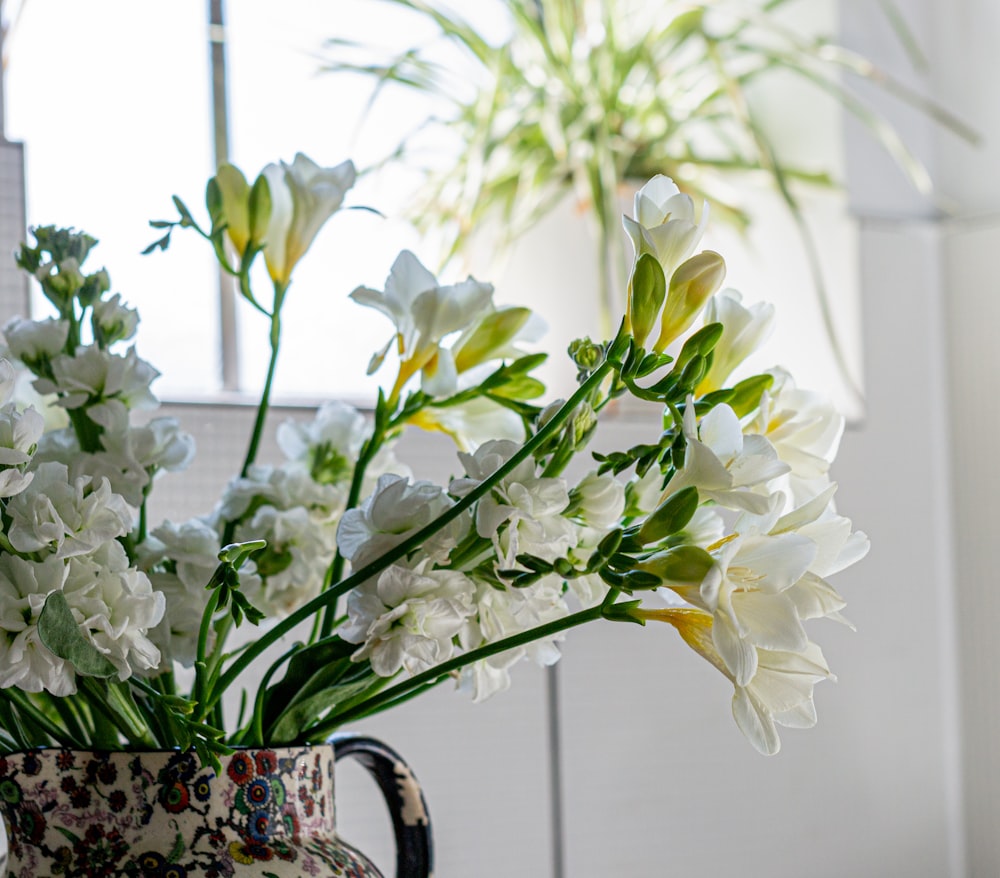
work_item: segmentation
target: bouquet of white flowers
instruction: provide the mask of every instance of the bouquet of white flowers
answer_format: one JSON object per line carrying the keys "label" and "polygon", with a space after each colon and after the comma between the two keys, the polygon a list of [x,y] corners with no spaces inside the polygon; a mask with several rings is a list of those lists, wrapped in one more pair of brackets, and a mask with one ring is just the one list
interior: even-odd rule
{"label": "bouquet of white flowers", "polygon": [[[758,750],[778,751],[777,727],[814,724],[813,686],[831,673],[803,623],[821,616],[838,617],[844,602],[826,578],[864,556],[868,540],[835,510],[829,471],[843,428],[841,416],[779,369],[733,381],[732,374],[768,333],[774,309],[744,306],[738,293],[723,288],[724,262],[716,252],[695,252],[706,216],[664,176],[644,185],[624,226],[634,247],[627,313],[614,339],[571,345],[580,385],[568,399],[539,405],[544,388],[532,373],[545,357],[524,347],[533,327],[529,308],[495,306],[491,285],[472,279],[442,286],[411,252],[400,253],[382,289],[358,288],[351,298],[384,314],[393,323],[389,340],[367,367],[395,369],[368,415],[336,402],[321,406],[311,423],[287,423],[277,432],[285,462],[269,466],[256,460],[281,340],[281,311],[296,266],[355,180],[350,162],[325,170],[300,154],[291,164],[268,165],[252,184],[235,167],[224,165],[208,183],[206,223],[175,198],[179,219],[154,223],[164,234],[150,249],[166,248],[176,228],[192,229],[211,244],[222,268],[237,278],[243,298],[270,320],[270,367],[243,465],[208,515],[150,526],[145,505],[158,475],[185,467],[194,444],[172,418],[133,419],[133,413],[157,405],[149,386],[158,374],[131,346],[139,318],[111,289],[108,273],[83,268],[95,240],[71,230],[38,227],[17,260],[39,283],[55,314],[40,320],[15,319],[4,328],[3,393],[11,400],[18,368],[29,370],[47,416],[15,399],[0,408],[0,753],[44,745],[98,749],[194,747],[207,760],[234,747],[308,743],[450,680],[478,701],[509,686],[511,667],[523,658],[555,663],[565,631],[585,623],[665,621],[732,682],[735,721]],[[660,418],[634,446],[593,453],[591,470],[569,479],[567,469],[593,438],[602,410],[624,393],[655,404]],[[447,432],[457,443],[456,477],[445,486],[412,478],[393,456],[393,445],[410,425]],[[267,299],[254,290],[261,254],[271,283]],[[223,695],[243,686],[242,709],[223,711]],[[232,636],[243,623],[259,626],[252,638]],[[263,667],[262,653],[278,644],[282,653]]]}

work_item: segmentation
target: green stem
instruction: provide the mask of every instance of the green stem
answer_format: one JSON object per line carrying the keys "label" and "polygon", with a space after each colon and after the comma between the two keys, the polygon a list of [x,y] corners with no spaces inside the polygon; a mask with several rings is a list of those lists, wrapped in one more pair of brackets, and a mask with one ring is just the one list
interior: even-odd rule
{"label": "green stem", "polygon": [[270,402],[271,391],[279,353],[281,332],[280,311],[284,296],[288,286],[275,282],[274,306],[271,317],[270,340],[271,354],[264,387],[262,393],[249,445],[240,474],[241,478],[246,477],[248,470],[256,459]]}
{"label": "green stem", "polygon": [[311,600],[286,617],[246,649],[218,679],[201,703],[202,716],[221,698],[222,694],[254,660],[271,645],[311,616],[326,607],[334,605],[339,597],[374,576],[416,548],[468,509],[548,440],[614,368],[611,362],[605,360],[586,380],[549,421],[500,468],[442,514],[400,544]]}
{"label": "green stem", "polygon": [[309,729],[309,736],[313,739],[327,735],[348,721],[375,713],[395,702],[413,690],[436,682],[467,665],[509,650],[602,618],[605,611],[604,605],[599,605],[477,648],[403,681],[351,708],[326,719]]}

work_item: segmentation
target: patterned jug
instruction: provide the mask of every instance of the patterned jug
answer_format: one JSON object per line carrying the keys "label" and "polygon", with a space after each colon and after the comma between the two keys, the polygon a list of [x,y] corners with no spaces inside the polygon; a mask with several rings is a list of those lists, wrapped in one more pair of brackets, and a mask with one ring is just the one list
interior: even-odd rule
{"label": "patterned jug", "polygon": [[289,878],[347,876],[351,878],[383,878],[365,856],[336,835],[334,807],[334,763],[347,755],[362,762],[381,788],[392,817],[397,847],[396,878],[428,878],[432,872],[431,830],[424,798],[410,770],[394,751],[372,738],[345,736],[323,745],[238,751],[223,758],[220,772],[203,766],[194,751],[98,752],[42,748],[0,757],[0,807],[10,847],[4,878],[146,878]]}

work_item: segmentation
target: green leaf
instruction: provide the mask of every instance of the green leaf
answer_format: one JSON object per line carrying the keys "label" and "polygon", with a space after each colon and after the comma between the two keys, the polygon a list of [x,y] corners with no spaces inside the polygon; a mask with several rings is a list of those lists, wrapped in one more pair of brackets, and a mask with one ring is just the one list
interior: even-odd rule
{"label": "green leaf", "polygon": [[75,619],[63,593],[59,591],[54,591],[48,595],[38,620],[38,633],[43,644],[56,656],[69,662],[80,675],[109,679],[117,673],[117,669],[84,635]]}
{"label": "green leaf", "polygon": [[326,688],[306,698],[296,701],[281,717],[268,736],[269,740],[276,744],[293,743],[305,728],[320,718],[322,714],[339,704],[363,692],[374,684],[380,686],[384,678],[377,678],[371,672],[363,679]]}
{"label": "green leaf", "polygon": [[350,662],[350,655],[359,648],[335,635],[297,650],[290,660],[285,674],[281,680],[268,688],[263,696],[263,717],[265,729],[273,724],[294,700],[302,694],[323,685],[331,685],[362,665]]}

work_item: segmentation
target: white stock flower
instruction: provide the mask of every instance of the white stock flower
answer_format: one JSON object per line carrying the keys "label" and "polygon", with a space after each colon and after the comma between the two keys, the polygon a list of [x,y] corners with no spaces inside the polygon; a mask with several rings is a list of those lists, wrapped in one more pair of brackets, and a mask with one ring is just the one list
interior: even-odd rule
{"label": "white stock flower", "polygon": [[272,208],[264,239],[264,255],[270,276],[276,282],[287,285],[294,267],[308,249],[322,226],[341,206],[347,190],[354,184],[356,174],[353,162],[347,161],[331,168],[323,168],[299,152],[291,163],[269,164],[262,172],[268,183]]}
{"label": "white stock flower", "polygon": [[70,481],[67,469],[63,464],[48,462],[39,465],[30,484],[25,490],[11,499],[7,507],[11,520],[8,536],[12,546],[19,552],[53,551],[59,559],[89,553],[105,543],[127,533],[132,525],[131,515],[124,499],[111,491],[108,481],[103,478],[95,485],[89,476],[81,476]]}
{"label": "white stock flower", "polygon": [[571,493],[573,504],[573,515],[587,527],[603,533],[618,525],[625,508],[625,490],[623,485],[611,474],[599,474],[595,471],[591,471],[578,483]]}
{"label": "white stock flower", "polygon": [[44,429],[44,419],[34,408],[29,408],[20,413],[14,404],[10,403],[0,408],[0,466],[9,467],[22,466],[31,460],[33,451],[40,439]]}
{"label": "white stock flower", "polygon": [[369,367],[369,373],[374,372],[380,365],[394,339],[401,360],[399,388],[416,372],[422,372],[422,389],[436,396],[446,396],[457,389],[457,369],[452,352],[440,345],[445,336],[467,329],[492,308],[493,285],[477,282],[472,278],[454,285],[441,286],[431,272],[427,270],[411,252],[403,250],[392,266],[383,291],[358,286],[350,295],[357,303],[374,308],[387,316],[396,327],[396,333],[384,350],[374,357]]}
{"label": "white stock flower", "polygon": [[120,294],[116,294],[106,299],[102,298],[93,303],[92,320],[95,331],[95,336],[99,335],[105,345],[118,341],[122,341],[130,339],[134,336],[139,322],[138,312],[122,303]]}
{"label": "white stock flower", "polygon": [[270,615],[287,615],[318,594],[335,553],[334,530],[329,522],[312,515],[302,505],[281,510],[266,504],[255,511],[251,519],[237,527],[235,535],[237,540],[264,539],[268,546],[254,558],[260,581],[259,589],[244,588],[251,602]]}
{"label": "white stock flower", "polygon": [[788,472],[789,466],[781,461],[768,440],[759,434],[744,435],[738,417],[728,405],[717,405],[697,424],[693,400],[689,397],[685,410],[683,427],[687,442],[684,465],[671,479],[662,494],[664,498],[688,486],[697,486],[701,500],[712,500],[724,507],[744,510],[759,514],[769,509],[768,482]]}
{"label": "white stock flower", "polygon": [[0,497],[11,497],[24,491],[33,479],[33,473],[23,471],[24,466],[30,462],[44,429],[44,419],[34,408],[29,408],[20,413],[12,402],[0,408]]}
{"label": "white stock flower", "polygon": [[384,677],[392,676],[402,669],[413,675],[448,660],[454,652],[454,641],[474,611],[472,581],[459,571],[412,569],[395,565],[389,567],[378,576],[351,592],[347,604],[348,620],[338,632],[346,641],[363,645],[351,656],[356,662],[368,658],[375,673]]}
{"label": "white stock flower", "polygon": [[150,384],[159,374],[151,365],[137,356],[133,346],[124,356],[103,351],[95,346],[84,346],[79,348],[74,356],[60,355],[51,360],[52,378],[38,378],[33,385],[40,394],[59,394],[58,404],[69,410],[90,404],[89,414],[95,422],[100,423],[100,411],[108,402],[116,402],[130,409],[156,408],[157,401],[150,389]]}
{"label": "white stock flower", "polygon": [[63,590],[70,608],[88,639],[118,670],[118,679],[125,680],[136,671],[150,671],[160,664],[160,651],[149,637],[149,631],[160,623],[165,613],[165,596],[154,590],[146,574],[130,566],[124,550],[117,541],[104,544],[91,555],[69,558],[67,574]]}
{"label": "white stock flower", "polygon": [[[357,570],[400,544],[454,505],[454,501],[438,485],[425,481],[411,482],[393,473],[380,476],[375,490],[360,506],[345,513],[337,530],[337,542],[341,552]],[[420,547],[420,555],[438,563],[445,561],[451,551],[468,530],[469,515],[464,513],[426,540]]]}
{"label": "white stock flower", "polygon": [[62,589],[67,573],[65,562],[50,555],[38,563],[7,554],[0,554],[0,688],[15,686],[27,692],[47,691],[58,696],[70,695],[76,691],[75,672],[70,664],[51,653],[41,642],[37,628],[38,618],[49,593]]}
{"label": "white stock flower", "polygon": [[775,310],[771,303],[759,302],[748,308],[743,305],[741,293],[732,289],[726,289],[714,296],[707,305],[704,316],[705,324],[718,322],[724,325],[723,334],[713,350],[712,362],[709,370],[697,387],[699,396],[727,386],[727,382],[734,370],[766,341],[773,331]]}
{"label": "white stock flower", "polygon": [[[560,478],[538,477],[535,472],[535,461],[530,457],[519,464],[479,501],[476,513],[476,526],[479,536],[492,540],[500,567],[511,569],[517,566],[516,557],[523,552],[550,561],[565,555],[576,542],[577,527],[562,514],[567,509],[570,500],[566,481]],[[493,474],[519,450],[519,444],[508,440],[493,440],[482,445],[472,454],[460,452],[459,456],[468,477],[453,480],[449,489],[455,496],[464,496]]]}
{"label": "white stock flower", "polygon": [[336,401],[327,403],[318,408],[312,420],[305,423],[289,420],[279,425],[277,432],[278,445],[288,460],[298,462],[310,468],[315,464],[318,449],[328,449],[338,454],[343,466],[343,473],[349,476],[354,463],[368,434],[364,417],[357,409],[341,402]]}
{"label": "white stock flower", "polygon": [[[514,636],[530,629],[565,617],[570,611],[563,597],[562,584],[557,576],[544,577],[526,588],[514,589],[499,589],[489,582],[478,582],[475,598],[476,612],[474,620],[461,632],[462,648],[467,651]],[[461,670],[459,688],[471,693],[474,702],[479,702],[510,687],[509,669],[523,658],[530,658],[543,667],[554,664],[561,657],[556,642],[563,638],[561,634],[528,643],[466,666]]]}
{"label": "white stock flower", "polygon": [[11,356],[30,366],[52,360],[62,353],[68,339],[69,325],[67,321],[53,318],[37,321],[15,316],[3,326],[3,334]]}

